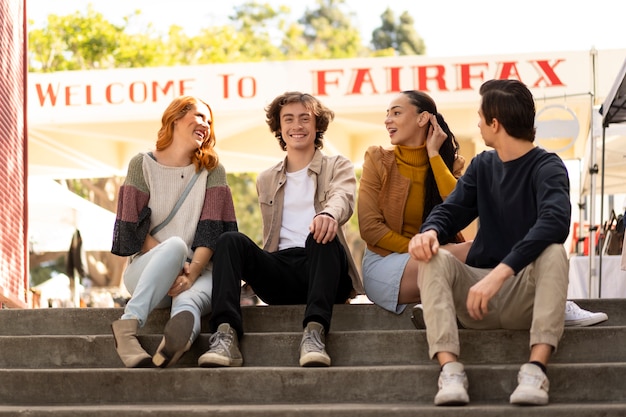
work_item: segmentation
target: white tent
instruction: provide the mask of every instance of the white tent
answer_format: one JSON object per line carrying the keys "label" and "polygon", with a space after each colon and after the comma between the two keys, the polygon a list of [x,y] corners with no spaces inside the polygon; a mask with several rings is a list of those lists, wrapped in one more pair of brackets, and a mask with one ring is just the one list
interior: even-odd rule
{"label": "white tent", "polygon": [[65,188],[57,182],[46,178],[30,177],[28,183],[28,235],[30,250],[37,253],[46,252],[63,252],[69,250],[74,232],[79,229],[83,242],[82,249],[89,251],[108,251],[111,247],[115,214],[81,197]]}

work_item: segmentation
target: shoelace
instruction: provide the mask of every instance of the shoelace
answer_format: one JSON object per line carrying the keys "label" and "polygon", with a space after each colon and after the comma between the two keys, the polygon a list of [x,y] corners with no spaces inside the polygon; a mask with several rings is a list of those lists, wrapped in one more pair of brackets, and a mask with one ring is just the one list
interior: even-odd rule
{"label": "shoelace", "polygon": [[219,331],[212,334],[209,339],[210,345],[210,351],[217,350],[221,350],[227,353],[234,337],[231,334],[220,332]]}
{"label": "shoelace", "polygon": [[462,373],[450,373],[444,372],[440,374],[442,384],[451,384],[451,383],[464,385],[465,375]]}
{"label": "shoelace", "polygon": [[321,340],[321,336],[319,332],[315,330],[307,332],[306,336],[302,339],[301,345],[301,349],[303,345],[307,351],[315,350],[316,351],[320,351],[324,350],[325,346]]}
{"label": "shoelace", "polygon": [[566,305],[566,314],[568,314],[576,318],[576,319],[580,318],[584,318],[590,315],[591,314],[579,308],[574,307],[569,301]]}

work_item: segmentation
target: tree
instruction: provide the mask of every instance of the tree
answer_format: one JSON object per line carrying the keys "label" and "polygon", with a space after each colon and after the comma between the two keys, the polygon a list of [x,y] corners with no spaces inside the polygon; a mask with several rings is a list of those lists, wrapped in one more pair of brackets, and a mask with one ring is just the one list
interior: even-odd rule
{"label": "tree", "polygon": [[388,7],[381,16],[381,26],[375,29],[372,33],[372,44],[378,56],[385,56],[397,54],[400,55],[421,55],[425,53],[425,45],[423,40],[417,33],[414,26],[414,20],[407,11],[403,12],[399,19],[399,23],[395,23],[395,16],[393,11]]}
{"label": "tree", "polygon": [[304,27],[303,36],[314,57],[321,59],[344,58],[350,58],[367,55],[366,50],[361,43],[361,38],[358,29],[352,25],[351,20],[354,14],[345,12],[341,8],[346,5],[344,0],[315,0],[319,8],[311,10],[307,8],[303,16],[299,21]]}
{"label": "tree", "polygon": [[[117,62],[116,55],[120,42],[126,35],[124,31],[125,25],[117,26],[107,21],[101,13],[94,11],[90,4],[84,15],[79,12],[66,16],[48,15],[48,25],[42,29],[33,30],[29,32],[30,68],[38,68],[43,71],[76,70],[113,68]],[[127,17],[124,21],[129,22]]]}

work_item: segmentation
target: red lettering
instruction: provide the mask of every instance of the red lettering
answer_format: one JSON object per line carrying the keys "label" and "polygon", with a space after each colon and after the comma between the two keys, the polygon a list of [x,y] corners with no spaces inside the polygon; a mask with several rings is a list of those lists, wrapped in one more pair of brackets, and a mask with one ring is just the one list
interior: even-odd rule
{"label": "red lettering", "polygon": [[[147,97],[147,88],[145,82],[133,82],[129,87],[129,96],[130,100],[134,103],[142,103],[146,101]],[[137,89],[138,93],[142,95],[141,99],[137,95]]]}
{"label": "red lettering", "polygon": [[[442,65],[437,65],[435,66],[422,66],[414,67],[417,71],[416,70],[417,79],[414,84],[418,86],[418,90],[423,91],[430,91],[427,84],[429,80],[436,81],[437,85],[437,89],[441,91],[448,91],[448,90],[444,76],[445,76],[445,67]],[[429,69],[433,70],[434,68],[435,72],[433,75],[428,76]]]}
{"label": "red lettering", "polygon": [[468,64],[462,64],[458,65],[458,83],[457,90],[465,90],[472,89],[471,80],[474,79],[478,79],[482,83],[485,79],[484,71],[481,71],[477,74],[473,75],[471,70],[475,67],[481,67],[488,68],[490,64],[486,63],[472,63]]}
{"label": "red lettering", "polygon": [[91,85],[87,85],[86,88],[86,104],[89,105],[99,105],[102,103],[94,103],[92,100],[92,87]]}
{"label": "red lettering", "polygon": [[356,72],[354,80],[352,84],[352,88],[349,94],[357,94],[362,95],[363,84],[368,83],[371,87],[371,91],[373,95],[378,93],[375,87],[373,79],[371,74],[370,69],[360,68],[362,69],[356,69]]}
{"label": "red lettering", "polygon": [[[238,82],[238,91],[239,97],[246,98],[254,97],[256,94],[256,80],[252,77],[242,77]],[[244,81],[250,81],[250,88],[251,92],[247,95],[245,95],[244,90]]]}
{"label": "red lettering", "polygon": [[343,70],[323,70],[321,71],[313,71],[314,79],[314,90],[313,95],[322,96],[327,96],[327,85],[333,85],[338,86],[339,82],[338,76],[331,80],[327,80],[327,74],[334,73],[343,74]]}
{"label": "red lettering", "polygon": [[226,99],[230,98],[229,97],[229,80],[230,74],[224,74],[222,75],[221,75],[223,82],[223,97]]}
{"label": "red lettering", "polygon": [[388,80],[387,87],[387,93],[398,92],[402,91],[400,85],[400,75],[401,67],[388,67],[386,69],[388,73],[387,82]]}
{"label": "red lettering", "polygon": [[163,94],[164,96],[167,95],[168,91],[174,87],[174,82],[170,80],[166,83],[164,87],[161,87],[157,81],[156,83],[156,81],[152,83],[152,96],[154,101],[156,101],[159,92]]}
{"label": "red lettering", "polygon": [[72,96],[76,96],[76,92],[71,91],[78,87],[79,86],[66,86],[65,89],[65,104],[66,106],[77,105],[71,103],[72,99]]}
{"label": "red lettering", "polygon": [[50,102],[53,107],[56,105],[57,95],[58,97],[58,91],[59,85],[56,86],[56,90],[53,89],[52,85],[48,84],[44,92],[41,84],[36,84],[36,88],[37,94],[39,101],[40,106],[43,107],[48,97],[50,98]]}
{"label": "red lettering", "polygon": [[194,80],[192,79],[183,79],[179,81],[179,85],[180,95],[184,95],[187,94],[187,90],[192,88],[190,87],[192,86],[186,86],[186,82],[191,82]]}
{"label": "red lettering", "polygon": [[548,61],[546,60],[530,61],[540,75],[540,76],[537,80],[533,85],[533,87],[539,87],[543,81],[547,87],[561,86],[565,85],[556,74],[553,69],[560,63],[564,61],[563,59],[558,59],[560,60],[555,61],[554,65],[550,65]]}
{"label": "red lettering", "polygon": [[111,104],[119,104],[123,103],[123,99],[118,100],[114,101],[113,97],[113,93],[112,91],[115,86],[122,87],[124,86],[120,83],[113,83],[106,86],[105,93],[106,101]]}
{"label": "red lettering", "polygon": [[497,69],[495,79],[515,79],[521,82],[521,78],[517,67],[517,62],[500,62]]}

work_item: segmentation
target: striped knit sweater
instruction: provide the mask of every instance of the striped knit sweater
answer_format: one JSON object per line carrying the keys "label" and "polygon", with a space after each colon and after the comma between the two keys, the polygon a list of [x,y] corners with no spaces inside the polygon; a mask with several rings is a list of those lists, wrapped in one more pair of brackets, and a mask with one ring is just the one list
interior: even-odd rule
{"label": "striped knit sweater", "polygon": [[[170,167],[159,164],[149,153],[139,153],[130,161],[126,178],[119,192],[117,212],[114,228],[112,248],[111,252],[120,256],[129,256],[139,252],[149,232],[167,217],[195,172],[195,166],[191,164],[185,167]],[[209,172],[203,170],[176,214],[166,226],[154,235],[159,242],[176,235],[183,239],[190,249],[189,257],[191,258],[196,247],[200,246],[215,249],[215,243],[222,232],[238,230],[231,192],[227,184],[224,168],[221,164]]]}

